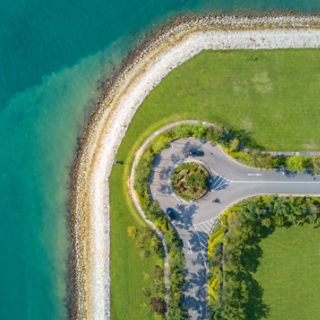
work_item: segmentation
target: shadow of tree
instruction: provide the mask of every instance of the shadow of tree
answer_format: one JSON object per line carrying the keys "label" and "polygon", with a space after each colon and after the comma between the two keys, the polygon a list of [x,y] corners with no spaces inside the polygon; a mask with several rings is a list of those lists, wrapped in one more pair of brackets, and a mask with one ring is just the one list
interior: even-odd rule
{"label": "shadow of tree", "polygon": [[244,248],[242,253],[241,262],[243,266],[244,271],[239,273],[239,280],[243,282],[247,288],[248,297],[244,301],[242,306],[246,315],[246,319],[251,320],[259,320],[267,317],[271,308],[263,302],[263,289],[257,281],[253,278],[253,274],[257,272],[258,267],[260,263],[259,259],[263,256],[263,251],[259,244],[261,240],[266,238],[274,232],[275,228],[273,227],[268,228],[262,227],[260,231],[256,237],[252,237],[248,243],[248,245]]}
{"label": "shadow of tree", "polygon": [[189,226],[192,225],[192,220],[193,216],[196,212],[197,206],[194,204],[190,205],[184,204],[177,204],[175,208],[178,214],[177,217],[177,222],[183,224],[184,224],[184,229],[189,229]]}
{"label": "shadow of tree", "polygon": [[[190,231],[190,238],[189,243],[191,248],[193,252],[199,252],[202,258],[202,256],[201,252],[202,248],[199,242],[198,237],[196,232],[192,231]],[[199,262],[203,263],[202,260],[204,258],[200,259],[199,254],[196,261],[197,264]]]}
{"label": "shadow of tree", "polygon": [[232,127],[229,130],[230,135],[234,137],[234,138],[238,138],[240,142],[244,147],[252,149],[257,149],[261,151],[265,150],[264,149],[264,147],[260,145],[251,137],[251,133],[248,132],[244,129],[237,129]]}

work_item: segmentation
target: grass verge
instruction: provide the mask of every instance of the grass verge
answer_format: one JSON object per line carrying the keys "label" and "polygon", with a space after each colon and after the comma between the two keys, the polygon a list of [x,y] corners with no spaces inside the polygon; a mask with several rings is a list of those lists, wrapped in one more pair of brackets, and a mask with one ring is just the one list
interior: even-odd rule
{"label": "grass verge", "polygon": [[319,244],[320,242],[320,232],[319,228],[313,228],[308,225],[286,228],[276,228],[273,234],[262,240],[258,245],[261,249],[262,255],[259,259],[259,265],[256,273],[252,274],[254,279],[259,283],[263,290],[263,302],[271,308],[267,320],[296,320],[300,319],[311,320],[320,318],[320,309],[318,303],[318,298],[320,295],[320,271],[318,267],[320,260]]}

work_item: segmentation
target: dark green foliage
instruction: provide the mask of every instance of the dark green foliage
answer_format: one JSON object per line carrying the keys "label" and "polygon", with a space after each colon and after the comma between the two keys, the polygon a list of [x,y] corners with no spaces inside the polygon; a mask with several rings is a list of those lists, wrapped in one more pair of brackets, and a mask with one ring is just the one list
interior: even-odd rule
{"label": "dark green foliage", "polygon": [[181,252],[179,252],[176,254],[171,258],[170,265],[173,268],[175,268],[181,271],[185,268],[185,266],[186,262],[184,257]]}
{"label": "dark green foliage", "polygon": [[150,297],[151,293],[150,291],[144,288],[143,287],[143,291],[142,292],[145,297]]}
{"label": "dark green foliage", "polygon": [[248,164],[251,166],[259,168],[264,168],[269,169],[274,167],[274,159],[272,155],[267,155],[263,154],[258,150],[251,150],[249,154],[248,160]]}
{"label": "dark green foliage", "polygon": [[169,310],[168,317],[169,320],[187,320],[188,318],[188,313],[186,309],[179,308],[173,305],[171,305]]}
{"label": "dark green foliage", "polygon": [[163,278],[164,276],[164,270],[161,266],[157,265],[155,265],[154,270],[154,275],[155,279],[158,279],[159,280]]}
{"label": "dark green foliage", "polygon": [[165,285],[163,279],[159,280],[155,279],[157,280],[154,280],[154,284],[155,292],[157,295],[164,295],[166,291]]}
{"label": "dark green foliage", "polygon": [[320,172],[320,157],[312,157],[310,163],[310,167],[314,175],[319,174]]}
{"label": "dark green foliage", "polygon": [[157,219],[159,217],[163,215],[163,213],[161,209],[160,208],[159,202],[155,201],[151,201],[149,200],[147,201],[146,201],[143,209],[146,216],[149,220],[153,221]]}
{"label": "dark green foliage", "polygon": [[202,166],[196,163],[190,163],[192,162],[179,165],[175,170],[172,176],[172,187],[176,194],[182,198],[186,200],[192,200],[200,198],[207,192],[209,180],[209,175],[206,169]]}
{"label": "dark green foliage", "polygon": [[169,225],[169,229],[164,235],[165,242],[169,247],[169,248],[171,251],[176,253],[180,251],[181,247],[181,246],[178,235],[177,234],[175,230],[170,226]]}
{"label": "dark green foliage", "polygon": [[171,139],[163,135],[161,135],[152,140],[151,147],[152,149],[154,154],[160,154],[163,149],[167,148]]}
{"label": "dark green foliage", "polygon": [[156,236],[154,236],[151,240],[150,245],[150,249],[153,253],[157,253],[159,254],[163,249],[162,243],[161,243],[160,239]]}
{"label": "dark green foliage", "polygon": [[186,184],[188,187],[195,188],[203,187],[205,186],[207,181],[206,180],[206,176],[198,172],[193,172],[186,176]]}
{"label": "dark green foliage", "polygon": [[198,139],[202,139],[206,137],[207,131],[208,129],[207,125],[201,123],[201,121],[199,121],[196,125],[192,126],[192,134],[194,138]]}
{"label": "dark green foliage", "polygon": [[237,210],[233,210],[231,214],[227,216],[227,234],[222,238],[221,243],[217,243],[214,247],[214,252],[209,261],[209,277],[213,274],[218,265],[219,271],[216,277],[220,282],[220,286],[217,293],[218,299],[209,301],[211,310],[214,315],[212,319],[218,320],[241,319],[261,319],[267,316],[268,312],[268,307],[262,302],[262,290],[259,285],[252,277],[251,272],[255,272],[257,267],[257,258],[261,256],[261,250],[258,244],[261,239],[266,237],[273,232],[274,228],[285,225],[288,226],[293,225],[297,226],[307,223],[315,227],[320,226],[320,212],[319,198],[292,197],[288,198],[275,196],[271,196],[266,199],[258,198],[251,198],[243,201],[237,205]]}
{"label": "dark green foliage", "polygon": [[142,157],[136,167],[135,172],[134,189],[142,193],[147,191],[149,185],[147,181],[148,176],[152,170],[152,164]]}
{"label": "dark green foliage", "polygon": [[145,159],[140,159],[140,160],[137,166],[136,167],[136,178],[138,179],[147,178],[150,173],[152,170],[152,164]]}
{"label": "dark green foliage", "polygon": [[239,151],[239,141],[236,137],[235,139],[231,140],[229,148],[231,152],[234,152]]}
{"label": "dark green foliage", "polygon": [[183,123],[175,127],[175,133],[177,138],[179,139],[186,138],[192,136],[193,132],[193,130],[192,125],[191,125],[187,123]]}
{"label": "dark green foliage", "polygon": [[160,314],[164,315],[166,310],[166,307],[165,302],[162,298],[158,297],[152,297],[150,301],[151,306],[152,306],[154,311]]}
{"label": "dark green foliage", "polygon": [[286,166],[289,171],[296,172],[301,172],[305,171],[306,167],[305,168],[304,160],[301,156],[297,155],[293,157],[288,157],[286,161]]}
{"label": "dark green foliage", "polygon": [[198,166],[196,163],[192,162],[186,162],[188,163],[184,163],[178,166],[175,170],[175,171],[179,172],[185,169],[188,170],[193,171],[191,170],[196,170]]}
{"label": "dark green foliage", "polygon": [[215,127],[210,126],[207,131],[206,134],[206,139],[211,141],[214,142],[218,142],[225,139],[226,136],[225,135],[223,131],[222,127],[218,126],[213,126]]}

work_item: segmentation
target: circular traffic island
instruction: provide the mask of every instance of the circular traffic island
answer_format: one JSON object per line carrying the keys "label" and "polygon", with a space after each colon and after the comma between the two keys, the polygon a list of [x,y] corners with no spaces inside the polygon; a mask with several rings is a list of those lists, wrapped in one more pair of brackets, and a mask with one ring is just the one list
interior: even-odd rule
{"label": "circular traffic island", "polygon": [[172,187],[175,193],[180,197],[186,200],[190,201],[198,199],[204,196],[208,190],[209,184],[209,174],[207,170],[200,164],[192,162],[188,162],[177,166],[172,176]]}

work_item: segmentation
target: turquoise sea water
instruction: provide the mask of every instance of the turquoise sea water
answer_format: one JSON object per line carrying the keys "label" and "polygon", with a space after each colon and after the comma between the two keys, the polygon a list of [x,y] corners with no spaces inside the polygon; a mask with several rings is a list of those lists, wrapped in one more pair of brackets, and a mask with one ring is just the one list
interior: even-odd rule
{"label": "turquoise sea water", "polygon": [[0,7],[0,171],[0,199],[1,203],[0,218],[0,320],[34,320],[65,319],[67,254],[69,247],[66,204],[68,199],[67,183],[69,170],[76,146],[76,138],[81,135],[86,120],[99,94],[100,80],[107,76],[112,68],[111,60],[116,66],[139,35],[150,27],[178,13],[216,9],[226,11],[286,9],[307,12],[311,12],[320,8],[320,0],[300,1],[279,0],[267,1],[252,0],[242,1],[221,0],[217,1],[185,0],[138,0],[134,1],[88,0],[0,0]]}

